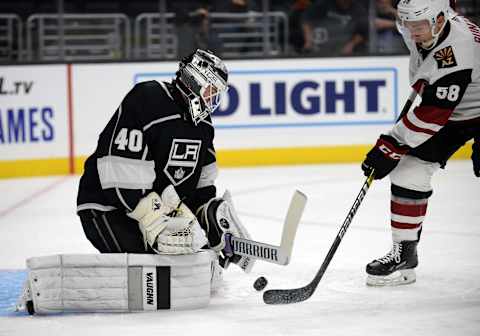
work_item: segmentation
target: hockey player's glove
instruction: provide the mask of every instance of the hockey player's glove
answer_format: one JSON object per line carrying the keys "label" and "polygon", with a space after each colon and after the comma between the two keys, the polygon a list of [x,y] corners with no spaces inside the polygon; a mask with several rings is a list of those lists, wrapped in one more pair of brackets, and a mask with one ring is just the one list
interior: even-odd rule
{"label": "hockey player's glove", "polygon": [[472,153],[471,158],[473,163],[473,167],[474,173],[476,177],[480,177],[480,139],[478,140],[476,140],[472,146]]}
{"label": "hockey player's glove", "polygon": [[249,233],[241,223],[235,211],[229,191],[226,191],[222,197],[211,199],[197,210],[197,217],[202,228],[207,232],[207,236],[209,243],[209,247],[214,250],[219,254],[220,263],[223,268],[227,268],[230,263],[236,264],[243,270],[248,273],[254,265],[254,259],[244,256],[234,255],[229,237],[232,235],[236,237],[251,239]]}
{"label": "hockey player's glove", "polygon": [[405,145],[401,145],[396,139],[389,135],[381,135],[372,149],[367,153],[366,157],[361,166],[365,176],[369,176],[373,168],[375,171],[375,179],[381,179],[388,175],[397,165],[400,160],[408,151],[409,147]]}
{"label": "hockey player's glove", "polygon": [[186,205],[181,202],[179,197],[173,186],[170,185],[165,188],[160,196],[155,192],[151,192],[146,196],[140,200],[135,209],[126,215],[138,221],[139,228],[143,236],[145,245],[149,244],[158,254],[190,254],[198,251],[207,244],[207,239],[196,218]]}

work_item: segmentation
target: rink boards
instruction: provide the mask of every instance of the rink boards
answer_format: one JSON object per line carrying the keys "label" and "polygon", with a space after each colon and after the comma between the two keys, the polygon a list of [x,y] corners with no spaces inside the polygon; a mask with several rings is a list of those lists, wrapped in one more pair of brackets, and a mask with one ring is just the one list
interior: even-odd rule
{"label": "rink boards", "polygon": [[[359,162],[378,135],[391,127],[410,91],[408,80],[408,57],[366,58],[302,59],[228,61],[230,88],[222,104],[213,117],[216,130],[216,145],[218,161],[223,167],[291,164]],[[146,63],[124,63],[2,66],[0,76],[0,177],[55,175],[81,173],[84,160],[95,148],[98,135],[119,105],[125,94],[137,83],[149,80],[170,81],[176,70],[177,62],[150,62]],[[464,158],[469,157],[469,148],[463,148],[455,157]]]}

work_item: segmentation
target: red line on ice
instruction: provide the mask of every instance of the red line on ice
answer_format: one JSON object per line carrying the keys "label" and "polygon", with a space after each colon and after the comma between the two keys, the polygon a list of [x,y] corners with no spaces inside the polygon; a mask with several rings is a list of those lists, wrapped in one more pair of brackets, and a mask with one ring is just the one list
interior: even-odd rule
{"label": "red line on ice", "polygon": [[25,198],[21,200],[9,207],[4,210],[0,210],[0,218],[4,217],[19,208],[29,203],[30,203],[36,198],[52,190],[59,185],[65,181],[69,177],[64,177],[62,178],[57,180],[43,188],[37,191]]}

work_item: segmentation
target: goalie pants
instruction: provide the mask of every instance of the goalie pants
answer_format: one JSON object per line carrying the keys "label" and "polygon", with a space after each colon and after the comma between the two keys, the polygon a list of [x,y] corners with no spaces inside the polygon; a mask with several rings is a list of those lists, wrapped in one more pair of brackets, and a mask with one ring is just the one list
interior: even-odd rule
{"label": "goalie pants", "polygon": [[156,254],[148,245],[146,249],[137,221],[127,216],[124,211],[119,209],[105,212],[92,209],[86,209],[78,212],[82,225],[85,234],[88,239],[99,252],[104,253],[147,253]]}
{"label": "goalie pants", "polygon": [[431,178],[438,168],[444,168],[450,157],[469,140],[480,137],[480,118],[474,121],[462,122],[450,122],[426,142],[410,151],[399,163],[390,175],[391,183],[391,224],[393,240],[399,242],[405,240],[419,240],[423,221],[426,215],[428,199],[432,194]]}

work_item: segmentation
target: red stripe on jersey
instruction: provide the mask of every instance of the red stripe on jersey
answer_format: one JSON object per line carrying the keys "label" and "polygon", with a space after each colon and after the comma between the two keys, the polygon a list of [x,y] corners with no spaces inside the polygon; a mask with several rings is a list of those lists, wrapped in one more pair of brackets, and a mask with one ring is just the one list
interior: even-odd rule
{"label": "red stripe on jersey", "polygon": [[449,0],[449,4],[452,9],[455,10],[456,10],[456,0]]}
{"label": "red stripe on jersey", "polygon": [[427,209],[427,207],[428,203],[420,204],[402,204],[391,201],[391,213],[398,215],[413,217],[425,216]]}
{"label": "red stripe on jersey", "polygon": [[399,229],[415,229],[420,227],[421,225],[421,223],[417,224],[404,223],[398,222],[392,220],[391,222],[391,226],[394,228]]}
{"label": "red stripe on jersey", "polygon": [[413,112],[418,119],[426,123],[437,124],[435,125],[443,126],[447,123],[453,111],[452,109],[446,109],[430,106],[420,106],[415,108]]}
{"label": "red stripe on jersey", "polygon": [[432,130],[419,127],[415,125],[411,122],[408,119],[408,114],[402,118],[402,120],[403,124],[410,130],[416,133],[423,133],[427,134],[432,135],[436,134],[436,132]]}
{"label": "red stripe on jersey", "polygon": [[412,87],[417,93],[421,94],[423,90],[424,87],[428,82],[422,79],[419,79],[416,83],[412,85]]}

